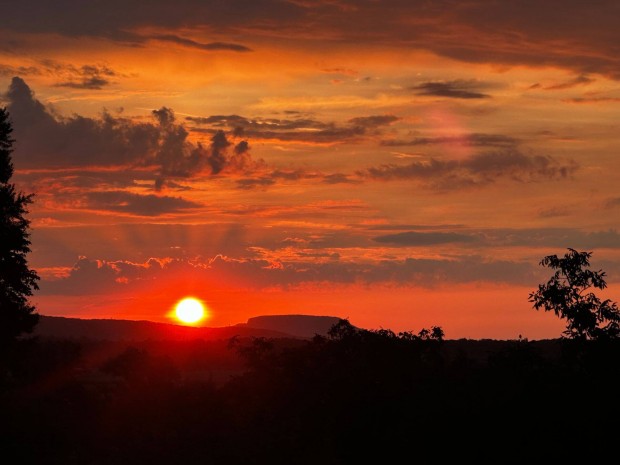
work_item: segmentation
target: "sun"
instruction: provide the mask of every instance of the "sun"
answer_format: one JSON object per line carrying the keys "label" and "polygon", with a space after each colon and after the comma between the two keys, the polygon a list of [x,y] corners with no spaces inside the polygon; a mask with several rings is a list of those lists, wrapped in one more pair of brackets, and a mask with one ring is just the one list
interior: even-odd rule
{"label": "sun", "polygon": [[203,320],[206,316],[205,304],[199,299],[192,297],[186,297],[178,302],[175,307],[175,317],[182,322],[186,324],[193,324]]}

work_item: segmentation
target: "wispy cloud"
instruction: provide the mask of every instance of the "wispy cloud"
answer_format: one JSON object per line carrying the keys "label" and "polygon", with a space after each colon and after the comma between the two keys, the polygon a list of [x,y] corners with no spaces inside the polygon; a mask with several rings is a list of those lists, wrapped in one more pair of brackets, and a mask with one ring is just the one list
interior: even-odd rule
{"label": "wispy cloud", "polygon": [[13,77],[14,76],[50,76],[58,80],[54,85],[57,87],[65,87],[78,89],[99,90],[111,84],[113,78],[126,77],[105,64],[91,64],[79,66],[50,59],[43,59],[41,60],[28,60],[33,63],[29,66],[13,66],[5,64],[0,64],[0,75]]}
{"label": "wispy cloud", "polygon": [[[68,80],[56,83],[57,87],[67,87],[79,89],[99,90],[111,83],[110,78],[117,76],[119,74],[107,66],[85,65],[79,68],[67,65],[63,66],[56,64],[55,69],[61,74],[68,75]],[[48,65],[54,63],[51,61]]]}
{"label": "wispy cloud", "polygon": [[204,43],[172,34],[158,34],[150,36],[151,39],[165,42],[169,42],[188,47],[206,51],[222,51],[245,52],[249,52],[253,50],[241,44],[218,42],[212,42]]}
{"label": "wispy cloud", "polygon": [[470,134],[449,136],[431,137],[418,137],[411,139],[394,139],[381,141],[381,145],[386,146],[420,146],[442,144],[458,144],[477,147],[508,147],[517,145],[519,141],[515,138],[507,135],[497,134],[472,133]]}
{"label": "wispy cloud", "polygon": [[151,194],[144,195],[121,191],[117,191],[90,192],[86,194],[86,208],[98,210],[103,210],[127,213],[140,216],[155,216],[201,207],[199,203],[193,202],[180,197],[162,196]]}
{"label": "wispy cloud", "polygon": [[416,90],[418,95],[429,96],[443,97],[459,99],[479,99],[488,98],[491,96],[477,90],[481,87],[481,84],[475,81],[459,80],[449,81],[425,82],[411,87],[412,90]]}
{"label": "wispy cloud", "polygon": [[564,90],[574,88],[574,87],[587,85],[596,81],[592,78],[586,75],[579,75],[573,79],[565,82],[554,84],[544,87],[545,90]]}
{"label": "wispy cloud", "polygon": [[[275,0],[230,0],[215,7],[211,2],[202,3],[191,0],[177,0],[172,8],[167,0],[153,0],[146,9],[141,3],[123,3],[122,8],[114,1],[98,4],[84,4],[77,8],[72,0],[59,0],[53,3],[41,0],[26,3],[12,2],[5,5],[1,28],[27,34],[56,34],[72,37],[94,37],[142,47],[154,37],[181,45],[203,50],[244,51],[247,47],[228,40],[205,43],[179,35],[176,31],[218,31],[218,37],[237,37],[241,31],[247,37],[267,38],[276,41],[289,40],[293,35],[310,43],[332,43],[336,40],[358,44],[362,47],[373,45],[395,48],[419,49],[466,62],[504,65],[551,66],[562,67],[586,75],[596,73],[619,79],[619,58],[615,46],[620,40],[616,20],[620,12],[616,0],[600,0],[595,7],[580,1],[549,0],[543,4],[529,5],[483,0],[464,3],[453,0],[443,0],[431,3],[392,1],[381,2],[361,1],[350,4],[314,3],[311,9],[303,2],[283,2]],[[483,98],[484,94],[474,90],[436,86],[426,89],[432,94],[452,98]],[[345,74],[351,71],[341,65],[323,69]],[[160,31],[146,34],[140,30]]]}
{"label": "wispy cloud", "polygon": [[414,161],[406,165],[387,164],[369,168],[357,172],[362,177],[378,180],[400,180],[407,179],[419,181],[430,187],[440,189],[452,189],[489,184],[501,179],[509,179],[522,182],[552,179],[566,179],[578,169],[577,163],[571,160],[560,161],[550,156],[538,155],[527,155],[515,149],[507,149],[476,154],[462,160],[443,160],[432,158],[421,161]]}
{"label": "wispy cloud", "polygon": [[409,231],[398,233],[379,236],[375,237],[374,241],[393,245],[404,246],[425,246],[442,244],[471,242],[476,240],[474,236],[459,233],[449,232],[426,232]]}
{"label": "wispy cloud", "polygon": [[261,139],[315,143],[341,143],[365,136],[380,134],[381,128],[401,119],[394,115],[374,115],[357,117],[349,119],[346,124],[339,124],[307,118],[250,118],[234,114],[232,115],[214,115],[206,117],[186,117],[186,120],[195,124],[194,130],[200,132],[213,132],[221,128],[227,128],[234,131],[237,135],[254,139]]}

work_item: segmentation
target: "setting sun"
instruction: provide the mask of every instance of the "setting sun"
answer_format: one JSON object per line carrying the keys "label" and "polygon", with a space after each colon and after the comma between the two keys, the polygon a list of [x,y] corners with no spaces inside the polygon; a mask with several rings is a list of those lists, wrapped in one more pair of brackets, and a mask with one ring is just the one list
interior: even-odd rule
{"label": "setting sun", "polygon": [[198,299],[191,297],[180,300],[175,307],[175,315],[177,319],[186,324],[191,324],[199,322],[206,317],[205,304]]}

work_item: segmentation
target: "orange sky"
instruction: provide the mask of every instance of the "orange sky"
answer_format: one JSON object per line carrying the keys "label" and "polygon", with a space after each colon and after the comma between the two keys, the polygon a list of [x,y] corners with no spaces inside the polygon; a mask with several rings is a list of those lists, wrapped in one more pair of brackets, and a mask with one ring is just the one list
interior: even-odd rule
{"label": "orange sky", "polygon": [[620,109],[619,4],[605,0],[594,8],[578,1],[518,2],[272,0],[109,2],[95,6],[63,1],[8,5],[0,29],[0,104],[7,106],[14,122],[16,182],[24,191],[37,193],[29,216],[33,225],[31,264],[43,278],[33,301],[43,315],[164,320],[175,300],[189,293],[208,302],[214,327],[235,324],[257,314],[303,313],[346,317],[359,326],[409,331],[440,324],[448,337],[557,338],[563,327],[554,315],[535,313],[526,298],[550,274],[537,264],[544,255],[565,253],[566,247],[593,251],[592,267],[607,271],[609,288],[605,296],[620,301],[620,189],[617,183]]}

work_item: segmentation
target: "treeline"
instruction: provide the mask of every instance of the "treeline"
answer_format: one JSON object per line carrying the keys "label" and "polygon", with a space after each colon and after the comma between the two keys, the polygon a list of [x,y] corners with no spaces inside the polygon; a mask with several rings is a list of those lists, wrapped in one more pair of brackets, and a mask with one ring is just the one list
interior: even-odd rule
{"label": "treeline", "polygon": [[14,463],[116,464],[300,464],[393,463],[404,454],[407,463],[442,463],[450,459],[495,459],[500,462],[543,460],[546,454],[555,461],[587,451],[591,460],[616,440],[617,431],[620,345],[615,341],[498,341],[444,340],[440,327],[414,334],[359,330],[343,320],[325,337],[303,340],[237,339],[218,341],[115,343],[56,340],[21,340],[3,355],[0,400],[2,453]]}

